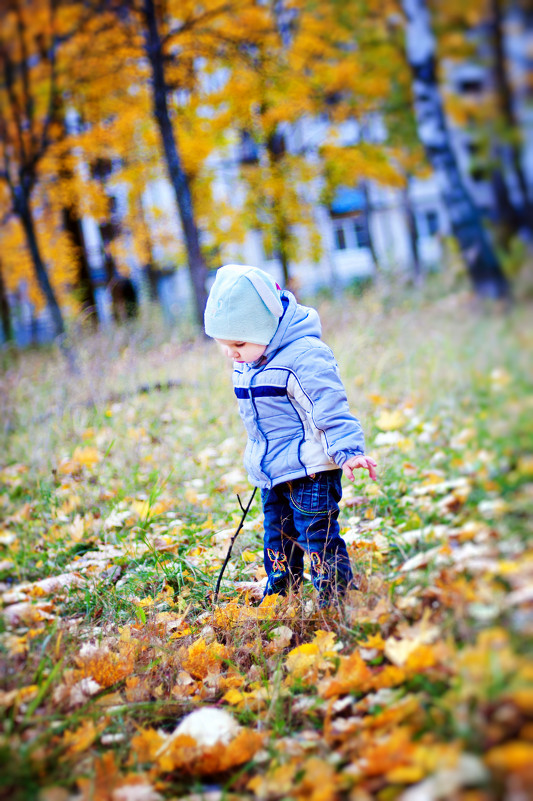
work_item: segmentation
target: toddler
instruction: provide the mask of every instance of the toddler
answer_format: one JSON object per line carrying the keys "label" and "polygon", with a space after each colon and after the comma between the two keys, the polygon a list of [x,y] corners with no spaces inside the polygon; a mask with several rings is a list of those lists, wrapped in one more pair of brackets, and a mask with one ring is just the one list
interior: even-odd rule
{"label": "toddler", "polygon": [[248,266],[226,265],[218,270],[205,309],[205,330],[234,362],[233,382],[241,416],[248,434],[244,462],[252,484],[260,488],[264,515],[264,562],[267,575],[266,595],[274,593],[286,594],[290,586],[298,586],[302,580],[304,552],[309,555],[313,583],[318,592],[320,606],[324,607],[338,594],[342,595],[354,579],[345,543],[341,536],[338,521],[342,473],[353,481],[353,469],[366,468],[372,480],[376,478],[376,462],[364,454],[364,437],[360,423],[349,411],[346,395],[332,351],[321,340],[321,326],[317,310],[299,305],[291,292],[281,290],[270,275],[260,269]]}

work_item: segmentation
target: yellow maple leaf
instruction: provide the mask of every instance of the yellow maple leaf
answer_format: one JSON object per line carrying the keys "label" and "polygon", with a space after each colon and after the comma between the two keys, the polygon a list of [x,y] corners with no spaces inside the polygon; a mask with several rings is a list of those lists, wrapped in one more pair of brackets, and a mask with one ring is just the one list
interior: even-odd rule
{"label": "yellow maple leaf", "polygon": [[92,678],[102,687],[109,687],[116,682],[129,676],[133,673],[138,642],[133,640],[128,642],[119,642],[118,652],[111,651],[106,647],[90,649],[76,658],[78,669],[75,673],[76,678]]}
{"label": "yellow maple leaf", "polygon": [[386,665],[383,669],[375,673],[372,679],[372,687],[376,690],[388,688],[401,685],[406,681],[407,675],[404,670],[394,665]]}
{"label": "yellow maple leaf", "polygon": [[96,447],[90,446],[80,447],[79,445],[74,451],[72,458],[73,461],[83,466],[91,467],[102,460],[102,456]]}
{"label": "yellow maple leaf", "polygon": [[339,667],[335,676],[329,679],[324,680],[319,687],[319,694],[324,698],[330,698],[336,695],[346,694],[353,691],[365,691],[372,686],[372,673],[357,650],[352,653],[345,657],[340,657]]}
{"label": "yellow maple leaf", "polygon": [[227,647],[215,641],[209,644],[201,637],[191,645],[187,650],[182,663],[184,668],[194,679],[204,679],[208,673],[220,673],[222,665],[222,660],[227,659],[230,655]]}
{"label": "yellow maple leaf", "polygon": [[318,629],[312,642],[303,644],[293,649],[288,653],[285,664],[289,673],[296,677],[301,677],[312,668],[319,668],[325,657],[330,657],[335,655],[335,642],[336,638],[334,632],[326,632]]}
{"label": "yellow maple leaf", "polygon": [[438,661],[437,655],[434,647],[430,645],[425,645],[420,645],[408,655],[405,667],[408,672],[413,673],[418,673],[429,668],[434,666]]}
{"label": "yellow maple leaf", "polygon": [[139,763],[146,763],[153,762],[165,742],[165,737],[153,728],[148,728],[141,731],[131,739],[131,749],[136,758]]}
{"label": "yellow maple leaf", "polygon": [[302,676],[308,669],[316,663],[317,657],[321,656],[318,646],[314,643],[306,643],[291,650],[288,654],[285,663],[288,671],[296,677]]}
{"label": "yellow maple leaf", "polygon": [[381,651],[385,648],[385,643],[380,632],[376,634],[368,636],[366,640],[358,640],[357,642],[362,648],[369,649],[376,649]]}
{"label": "yellow maple leaf", "polygon": [[241,692],[235,688],[230,688],[225,694],[222,699],[224,701],[231,705],[236,705],[240,703],[246,696]]}
{"label": "yellow maple leaf", "polygon": [[412,762],[415,751],[415,747],[412,742],[412,733],[410,729],[404,726],[395,729],[390,736],[377,739],[373,736],[369,738],[367,744],[363,745],[359,753],[360,758],[358,765],[365,776],[383,776],[403,766],[409,766]]}

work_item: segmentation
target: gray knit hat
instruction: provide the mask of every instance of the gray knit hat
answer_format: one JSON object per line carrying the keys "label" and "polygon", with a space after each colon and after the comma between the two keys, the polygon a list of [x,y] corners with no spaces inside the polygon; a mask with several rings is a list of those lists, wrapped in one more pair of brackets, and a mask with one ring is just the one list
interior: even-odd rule
{"label": "gray knit hat", "polygon": [[205,333],[212,338],[266,345],[270,342],[276,331],[283,312],[279,289],[271,276],[259,268],[231,264],[221,267],[217,272],[216,277],[208,298],[204,315]]}

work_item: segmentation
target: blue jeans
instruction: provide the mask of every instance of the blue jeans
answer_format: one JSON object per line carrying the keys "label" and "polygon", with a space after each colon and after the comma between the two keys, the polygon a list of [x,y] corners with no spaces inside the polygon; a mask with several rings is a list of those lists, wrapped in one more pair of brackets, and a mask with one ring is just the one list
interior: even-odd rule
{"label": "blue jeans", "polygon": [[342,469],[321,472],[277,485],[269,490],[262,490],[262,500],[264,515],[264,563],[268,578],[265,595],[276,593],[285,595],[291,585],[298,586],[302,580],[304,551],[310,558],[312,580],[322,604],[329,602],[334,594],[342,594],[354,579],[345,543],[341,536],[338,522],[339,508],[338,504],[342,495],[341,479]]}

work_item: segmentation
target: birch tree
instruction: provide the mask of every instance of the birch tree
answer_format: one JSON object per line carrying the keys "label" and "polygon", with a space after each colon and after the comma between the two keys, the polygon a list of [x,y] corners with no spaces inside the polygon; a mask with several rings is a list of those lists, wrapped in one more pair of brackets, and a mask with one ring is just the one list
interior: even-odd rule
{"label": "birch tree", "polygon": [[456,239],[477,296],[485,298],[506,298],[509,293],[509,286],[476,207],[464,184],[452,146],[437,77],[436,42],[431,27],[431,21],[426,0],[401,0],[406,20],[406,55],[412,71],[412,91],[419,136],[435,174],[449,215],[452,232]]}
{"label": "birch tree", "polygon": [[527,181],[522,162],[522,137],[516,111],[505,48],[504,20],[506,8],[505,0],[490,0],[490,21],[493,56],[493,71],[498,111],[503,129],[503,136],[499,144],[502,154],[502,160],[503,169],[508,168],[512,171],[520,196],[519,207],[515,209],[517,228],[527,228],[533,233],[533,201],[529,196]]}
{"label": "birch tree", "polygon": [[175,194],[180,216],[187,251],[191,281],[194,291],[197,317],[201,325],[207,296],[206,284],[207,267],[201,251],[198,229],[194,213],[191,191],[187,175],[183,167],[173,130],[167,98],[168,88],[164,68],[165,61],[163,37],[161,33],[154,0],[143,0],[142,11],[144,22],[144,43],[146,55],[150,64],[153,106],[153,112],[161,137],[169,178]]}
{"label": "birch tree", "polygon": [[0,179],[8,189],[11,213],[15,215],[22,227],[26,245],[32,261],[35,277],[48,306],[56,335],[64,334],[64,320],[40,245],[32,204],[32,196],[38,180],[38,167],[50,144],[57,85],[57,38],[55,20],[55,3],[51,0],[46,7],[23,4],[21,0],[12,0],[4,5],[0,39]]}

